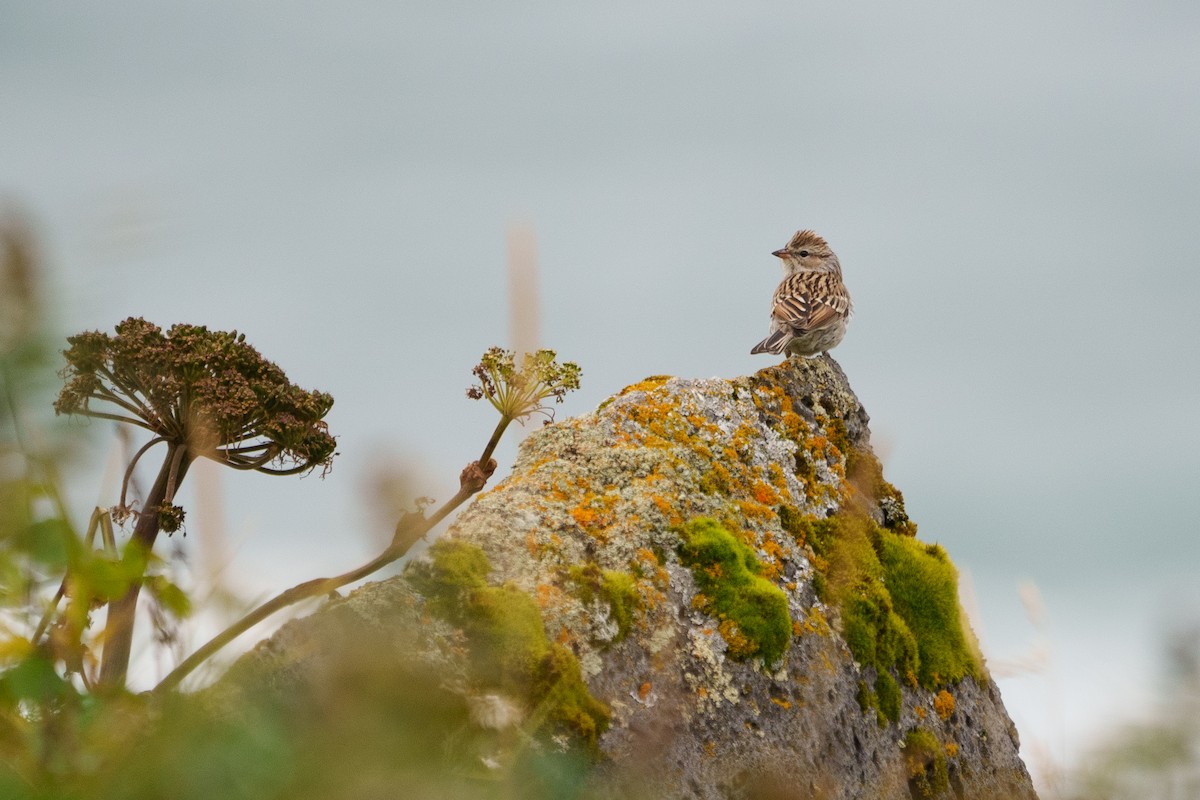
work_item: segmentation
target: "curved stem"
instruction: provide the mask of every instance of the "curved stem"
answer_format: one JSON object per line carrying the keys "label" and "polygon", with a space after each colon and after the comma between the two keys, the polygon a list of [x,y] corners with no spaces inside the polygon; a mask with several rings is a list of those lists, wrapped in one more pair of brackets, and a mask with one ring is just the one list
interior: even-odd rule
{"label": "curved stem", "polygon": [[265,450],[275,446],[273,442],[264,442],[259,444],[249,445],[226,446],[222,449],[215,451],[224,454],[232,454],[241,455],[253,452]]}
{"label": "curved stem", "polygon": [[[267,601],[213,637],[176,667],[154,688],[155,693],[169,692],[219,650],[276,612],[305,600],[327,595],[349,583],[353,583],[390,564],[408,551],[408,546],[398,546],[393,542],[385,551],[361,566],[331,578],[318,578],[296,585]],[[434,523],[422,520],[424,529],[413,541],[425,535]],[[438,521],[446,516],[437,516]]]}
{"label": "curved stem", "polygon": [[265,467],[256,467],[257,471],[270,475],[279,476],[293,475],[311,471],[316,468],[316,464],[305,463],[291,468],[281,469],[276,469]]}
{"label": "curved stem", "polygon": [[[360,580],[405,555],[414,543],[424,536],[482,487],[482,481],[475,483],[460,478],[460,487],[456,494],[429,517],[411,514],[401,520],[391,543],[380,555],[359,567],[334,577],[311,580],[294,586],[254,609],[203,645],[171,671],[153,690],[157,695],[174,689],[201,664],[234,639],[274,613],[304,600],[326,595],[347,584]],[[469,465],[467,471],[482,466],[485,470],[502,435],[512,419],[503,415],[483,452],[479,464]],[[261,470],[275,474],[287,474],[266,470]]]}
{"label": "curved stem", "polygon": [[112,391],[102,384],[101,384],[93,390],[92,396],[98,399],[106,401],[114,404],[135,416],[141,417],[145,417],[145,410],[140,406],[130,402],[123,396]]}
{"label": "curved stem", "polygon": [[220,462],[234,468],[251,470],[259,468],[266,464],[278,454],[271,448],[258,457],[247,457],[234,451],[224,450],[216,451]]}
{"label": "curved stem", "polygon": [[122,480],[119,504],[122,508],[126,506],[127,489],[135,467],[140,458],[150,449],[157,444],[167,440],[163,437],[159,436],[150,440],[139,449],[132,458],[125,472]]}
{"label": "curved stem", "polygon": [[74,412],[82,415],[101,419],[105,419],[137,426],[156,434],[160,432],[140,418],[131,418],[109,413],[96,411],[88,408]]}

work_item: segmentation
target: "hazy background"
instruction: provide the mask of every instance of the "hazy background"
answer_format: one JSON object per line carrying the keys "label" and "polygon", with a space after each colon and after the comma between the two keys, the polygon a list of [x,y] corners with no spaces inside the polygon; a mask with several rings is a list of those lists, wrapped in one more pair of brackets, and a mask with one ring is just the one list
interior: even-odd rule
{"label": "hazy background", "polygon": [[[331,391],[341,454],[327,480],[200,474],[188,480],[211,498],[189,517],[186,549],[224,537],[227,580],[247,599],[356,564],[381,544],[363,489],[382,465],[407,462],[420,490],[446,500],[495,423],[491,408],[464,399],[470,368],[488,345],[509,343],[504,236],[513,223],[534,226],[540,262],[543,342],[584,367],[584,386],[561,410],[581,414],[621,387],[650,374],[738,376],[773,362],[747,353],[762,336],[779,266],[769,254],[801,226],[820,231],[839,252],[858,312],[836,356],[871,415],[877,444],[925,539],[943,543],[975,590],[977,627],[1033,769],[1045,778],[1115,722],[1150,710],[1163,635],[1200,611],[1197,484],[1200,300],[1200,6],[1190,2],[863,3],[341,3],[325,6],[208,2],[0,3],[0,198],[18,203],[35,219],[53,275],[52,306],[61,334],[111,326],[128,315],[238,329],[301,386]],[[77,488],[80,522],[93,502],[111,503],[115,482],[99,478],[113,438],[99,427],[89,485]],[[1041,590],[1045,622],[1033,625],[1022,601],[1021,581]],[[516,448],[510,440],[498,455],[506,469]]]}

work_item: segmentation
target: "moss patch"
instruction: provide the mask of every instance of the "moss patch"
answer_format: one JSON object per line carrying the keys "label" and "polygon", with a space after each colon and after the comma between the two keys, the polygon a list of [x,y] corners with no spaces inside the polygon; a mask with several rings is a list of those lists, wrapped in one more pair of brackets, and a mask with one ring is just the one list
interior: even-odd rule
{"label": "moss patch", "polygon": [[567,574],[570,581],[574,584],[578,596],[586,605],[598,600],[609,604],[614,621],[618,624],[618,632],[612,641],[619,642],[627,636],[632,626],[635,611],[639,608],[640,602],[634,576],[628,573],[610,570],[602,570],[595,564],[570,567]]}
{"label": "moss patch", "polygon": [[781,589],[760,575],[763,569],[750,548],[739,541],[715,520],[710,518],[696,518],[683,528],[680,558],[691,570],[702,597],[701,608],[721,621],[719,629],[727,642],[730,656],[740,661],[759,656],[767,665],[778,661],[790,645],[792,625],[785,596]]}
{"label": "moss patch", "polygon": [[949,789],[949,777],[945,753],[932,732],[923,728],[916,728],[906,734],[902,748],[908,773],[908,782],[911,796],[915,798],[932,798]]}
{"label": "moss patch", "polygon": [[885,579],[895,610],[907,623],[916,639],[919,652],[919,681],[928,688],[956,682],[969,675],[982,680],[983,670],[965,630],[957,595],[957,573],[944,550],[939,545],[926,545],[912,538],[885,533],[879,540],[879,557],[885,571]]}
{"label": "moss patch", "polygon": [[591,695],[582,677],[578,660],[570,650],[548,640],[537,604],[531,596],[511,585],[492,587],[485,582],[491,566],[481,548],[453,540],[440,540],[429,549],[431,561],[414,563],[405,574],[412,585],[428,599],[430,610],[462,628],[469,643],[471,678],[481,687],[494,687],[524,701],[536,730],[549,734],[567,732],[594,753],[599,735],[607,728],[610,718],[608,709]]}
{"label": "moss patch", "polygon": [[880,712],[891,722],[899,721],[902,698],[900,688],[895,679],[887,672],[879,672],[875,682],[875,692],[878,698]]}
{"label": "moss patch", "polygon": [[862,513],[848,511],[820,520],[797,520],[793,514],[786,518],[789,531],[814,551],[814,586],[820,598],[839,609],[843,636],[859,664],[874,667],[879,674],[892,673],[893,677],[931,689],[972,676],[981,680],[984,670],[965,631],[957,597],[957,574],[942,548],[916,541],[907,525],[895,530],[883,529]]}
{"label": "moss patch", "polygon": [[859,681],[857,688],[856,699],[861,711],[865,714],[872,713],[877,720],[879,727],[886,727],[887,720],[879,708],[879,700],[878,696],[865,681]]}

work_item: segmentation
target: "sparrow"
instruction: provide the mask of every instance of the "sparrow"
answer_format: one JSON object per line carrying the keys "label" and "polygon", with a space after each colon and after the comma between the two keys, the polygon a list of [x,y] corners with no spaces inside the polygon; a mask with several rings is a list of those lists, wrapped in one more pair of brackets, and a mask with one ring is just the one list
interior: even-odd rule
{"label": "sparrow", "polygon": [[806,357],[823,353],[835,347],[843,338],[852,309],[851,297],[843,282],[839,260],[826,241],[811,230],[801,230],[794,235],[785,247],[771,254],[781,259],[784,277],[774,293],[770,322],[770,334],[751,350],[751,354],[768,353],[794,355]]}

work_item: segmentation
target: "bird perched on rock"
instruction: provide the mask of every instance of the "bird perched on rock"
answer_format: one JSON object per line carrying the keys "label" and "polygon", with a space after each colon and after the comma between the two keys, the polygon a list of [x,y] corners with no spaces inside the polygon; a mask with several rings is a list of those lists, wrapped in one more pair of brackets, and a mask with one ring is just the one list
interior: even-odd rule
{"label": "bird perched on rock", "polygon": [[774,294],[770,322],[771,334],[752,349],[751,354],[765,353],[811,356],[830,350],[842,341],[852,309],[851,298],[843,282],[839,260],[824,239],[809,229],[797,232],[783,249],[775,251],[773,255],[781,259],[784,277]]}

